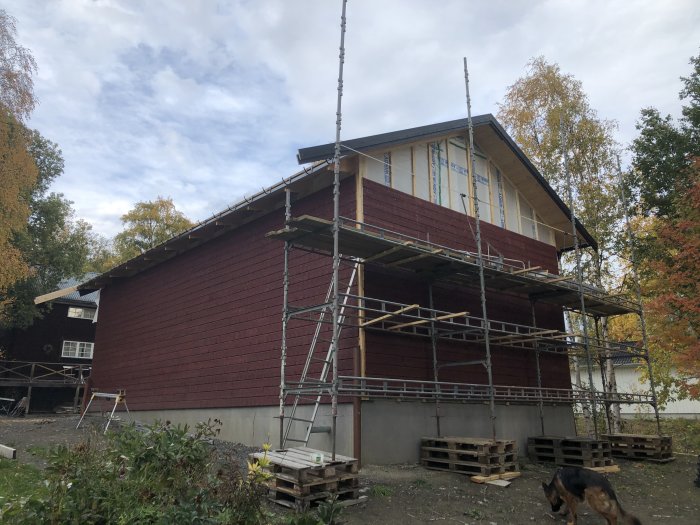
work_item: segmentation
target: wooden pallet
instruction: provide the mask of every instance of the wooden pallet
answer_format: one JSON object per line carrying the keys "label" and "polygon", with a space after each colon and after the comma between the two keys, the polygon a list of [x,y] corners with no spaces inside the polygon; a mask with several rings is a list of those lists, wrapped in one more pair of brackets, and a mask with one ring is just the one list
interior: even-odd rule
{"label": "wooden pallet", "polygon": [[479,438],[453,437],[434,438],[425,436],[421,441],[420,465],[430,469],[454,472],[469,475],[490,476],[517,471],[517,453],[515,440],[491,440]]}
{"label": "wooden pallet", "polygon": [[[347,506],[365,501],[367,497],[359,495],[358,460],[336,454],[336,460],[331,462],[329,453],[306,447],[293,448],[271,451],[266,454],[269,464],[265,469],[271,476],[267,483],[269,490],[268,495],[271,500],[281,505],[302,510],[335,496],[339,505]],[[258,462],[264,455],[263,451],[249,455],[251,462]],[[322,464],[315,463],[313,456],[321,453],[325,457]]]}
{"label": "wooden pallet", "polygon": [[528,438],[528,455],[532,461],[538,462],[551,463],[562,466],[591,467],[602,467],[614,465],[610,443],[606,441],[583,437],[536,436]]}
{"label": "wooden pallet", "polygon": [[508,452],[516,452],[516,444],[514,440],[492,440],[481,438],[455,437],[443,437],[439,438],[431,437],[423,437],[421,440],[421,446],[452,450],[467,451],[471,451],[484,454],[502,454]]}
{"label": "wooden pallet", "polygon": [[616,457],[621,457],[629,459],[642,460],[658,462],[667,462],[673,460],[672,445],[672,436],[666,436],[642,435],[630,434],[611,434],[602,436],[609,441],[611,445],[612,455]]}

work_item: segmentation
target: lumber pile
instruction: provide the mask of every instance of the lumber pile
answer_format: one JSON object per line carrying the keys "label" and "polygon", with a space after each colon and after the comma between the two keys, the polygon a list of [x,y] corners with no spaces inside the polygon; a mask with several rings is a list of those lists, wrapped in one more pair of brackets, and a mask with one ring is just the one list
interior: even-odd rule
{"label": "lumber pile", "polygon": [[[336,460],[331,462],[329,453],[305,447],[297,447],[266,452],[269,465],[263,469],[271,475],[267,482],[269,499],[281,505],[303,511],[334,496],[338,504],[345,506],[363,502],[367,497],[359,495],[358,460],[336,454]],[[258,462],[266,453],[258,452],[249,455],[250,462]]]}
{"label": "lumber pile", "polygon": [[449,471],[474,476],[482,476],[487,477],[517,471],[517,452],[515,440],[491,440],[480,438],[456,437],[444,437],[440,438],[424,437],[421,441],[421,449],[420,464],[429,469]]}
{"label": "lumber pile", "polygon": [[627,434],[608,434],[601,436],[610,442],[613,456],[636,460],[643,460],[657,462],[668,462],[673,460],[672,447],[672,436],[666,436],[647,435]]}
{"label": "lumber pile", "polygon": [[587,437],[572,437],[539,436],[528,438],[528,455],[533,462],[553,463],[560,466],[583,467],[602,467],[609,466],[614,464],[612,457],[610,442],[603,440],[598,440]]}

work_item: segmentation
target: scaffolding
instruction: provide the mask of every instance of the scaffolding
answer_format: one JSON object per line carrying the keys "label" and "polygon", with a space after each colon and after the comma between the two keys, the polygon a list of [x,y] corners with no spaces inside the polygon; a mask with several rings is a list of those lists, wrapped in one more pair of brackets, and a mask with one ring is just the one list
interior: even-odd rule
{"label": "scaffolding", "polygon": [[[336,453],[338,398],[420,400],[435,403],[436,433],[441,436],[440,404],[448,402],[489,403],[492,439],[497,439],[495,403],[538,405],[541,431],[544,435],[544,405],[587,405],[593,408],[594,432],[598,437],[597,406],[605,407],[607,415],[612,404],[649,404],[654,408],[659,434],[661,429],[648,349],[640,294],[635,301],[584,283],[581,268],[581,252],[572,197],[569,193],[573,244],[576,260],[576,277],[554,274],[525,262],[482,253],[479,203],[474,173],[474,149],[467,63],[464,59],[468,122],[469,151],[468,176],[472,183],[476,252],[455,249],[340,215],[340,140],[345,28],[345,5],[343,1],[332,191],[334,216],[330,220],[308,215],[292,217],[290,189],[286,191],[284,228],[267,233],[268,238],[284,241],[283,306],[279,409],[279,446],[284,449],[290,441],[306,447],[313,432],[331,432],[333,458]],[[360,375],[338,375],[339,338],[343,327],[352,327],[361,339],[370,331],[425,338],[431,340],[433,381],[428,381],[366,376],[363,366]],[[632,344],[620,345],[615,350],[647,364],[651,394],[607,392],[602,363],[603,392],[595,389],[592,372],[594,359],[600,363],[613,357],[607,340],[589,334],[587,320],[592,317],[597,325],[599,318],[630,313],[639,314],[644,335],[642,348]],[[364,267],[369,265],[395,272],[410,272],[431,276],[428,283],[429,305],[407,304],[351,292],[364,279]],[[290,252],[296,249],[328,256],[332,261],[332,278],[325,298],[320,304],[300,305],[290,303]],[[491,357],[491,345],[534,354],[538,387],[494,385]],[[545,353],[586,359],[590,388],[543,388],[539,357]],[[316,323],[302,373],[296,381],[287,377],[288,327],[292,319]],[[481,311],[479,316],[465,311],[444,311],[433,308],[433,283],[479,289]],[[532,307],[530,326],[496,319],[488,315],[486,291],[528,298]],[[535,313],[536,303],[552,304],[582,316],[582,334],[538,328]],[[439,340],[476,345],[483,350],[483,359],[446,362],[438,361]],[[479,384],[440,381],[440,372],[447,367],[484,366],[488,382]],[[332,423],[330,428],[314,426],[321,404],[330,402]],[[310,417],[297,415],[300,403],[312,406]],[[320,362],[320,374],[310,374],[313,362]],[[564,153],[564,171],[568,177],[568,158]],[[322,333],[330,334],[330,340],[323,341]],[[341,273],[349,279],[340,283]],[[329,347],[318,350],[325,342]],[[344,263],[348,271],[340,271]]]}

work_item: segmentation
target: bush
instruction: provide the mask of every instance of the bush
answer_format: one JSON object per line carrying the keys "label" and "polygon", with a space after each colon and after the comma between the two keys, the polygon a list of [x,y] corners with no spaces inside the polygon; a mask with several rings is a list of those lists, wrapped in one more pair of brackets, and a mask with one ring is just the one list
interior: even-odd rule
{"label": "bush", "polygon": [[60,445],[49,453],[45,484],[47,489],[44,495],[39,492],[11,500],[0,511],[0,522],[10,524],[25,525],[41,523],[52,524],[110,525],[115,524],[185,524],[256,525],[266,523],[263,507],[264,476],[257,468],[245,476],[230,459],[217,467],[213,449],[207,441],[216,434],[215,424],[198,424],[192,435],[187,427],[156,423],[141,432],[132,425],[110,434],[104,439],[96,435],[91,439],[72,448]]}

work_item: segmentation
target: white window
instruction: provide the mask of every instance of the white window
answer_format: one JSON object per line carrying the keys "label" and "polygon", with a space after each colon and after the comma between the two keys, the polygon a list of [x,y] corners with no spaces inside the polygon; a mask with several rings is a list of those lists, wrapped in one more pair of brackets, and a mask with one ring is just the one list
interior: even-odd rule
{"label": "white window", "polygon": [[68,317],[75,318],[79,318],[92,320],[94,319],[96,310],[91,308],[73,307],[68,307]]}
{"label": "white window", "polygon": [[92,359],[94,343],[90,342],[68,341],[64,341],[62,349],[62,357],[77,358]]}

